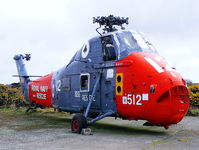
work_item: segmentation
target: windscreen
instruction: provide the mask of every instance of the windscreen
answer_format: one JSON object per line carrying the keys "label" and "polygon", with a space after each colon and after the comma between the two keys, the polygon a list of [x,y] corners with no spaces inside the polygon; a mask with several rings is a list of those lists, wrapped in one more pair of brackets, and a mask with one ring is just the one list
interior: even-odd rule
{"label": "windscreen", "polygon": [[116,34],[119,42],[119,48],[121,53],[125,51],[128,51],[129,53],[134,52],[147,52],[156,53],[156,50],[155,49],[150,42],[145,39],[144,38],[141,34],[137,33],[127,32],[128,31],[119,33]]}

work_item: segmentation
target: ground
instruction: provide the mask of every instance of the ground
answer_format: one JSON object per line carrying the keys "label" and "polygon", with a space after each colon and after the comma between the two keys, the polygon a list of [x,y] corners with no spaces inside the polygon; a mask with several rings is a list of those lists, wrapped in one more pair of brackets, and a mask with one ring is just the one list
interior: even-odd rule
{"label": "ground", "polygon": [[50,112],[36,112],[26,113],[22,110],[0,109],[0,150],[39,150],[68,150],[72,149],[79,150],[77,149],[86,150],[131,150],[166,150],[170,149],[185,150],[190,150],[199,149],[199,117],[186,117],[177,125],[171,126],[171,128],[167,130],[161,127],[142,127],[143,121],[132,121],[110,118],[103,119],[90,127],[92,129],[93,135],[87,135],[75,134],[70,131],[70,120],[72,116],[66,113]]}

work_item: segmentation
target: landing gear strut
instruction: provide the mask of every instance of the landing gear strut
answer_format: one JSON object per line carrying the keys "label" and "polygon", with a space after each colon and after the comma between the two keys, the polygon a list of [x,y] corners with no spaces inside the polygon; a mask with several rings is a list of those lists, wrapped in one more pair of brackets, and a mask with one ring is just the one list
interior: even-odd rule
{"label": "landing gear strut", "polygon": [[[81,133],[81,132],[83,128],[87,128],[87,126],[92,124],[93,123],[106,117],[111,115],[115,114],[115,112],[110,110],[110,111],[107,112],[103,114],[101,114],[97,117],[95,118],[91,118],[87,120],[89,112],[90,112],[90,110],[93,100],[91,99],[93,98],[89,99],[89,101],[85,111],[84,114],[78,114],[73,117],[71,123],[71,128],[72,132],[77,133]],[[101,73],[96,80],[96,82],[93,89],[92,94],[91,98],[92,97],[93,97],[97,89],[97,87],[99,83],[101,75]]]}

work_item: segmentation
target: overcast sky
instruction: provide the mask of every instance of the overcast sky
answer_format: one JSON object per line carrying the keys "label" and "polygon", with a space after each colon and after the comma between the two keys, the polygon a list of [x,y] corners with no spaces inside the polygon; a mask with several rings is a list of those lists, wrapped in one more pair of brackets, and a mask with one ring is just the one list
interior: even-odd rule
{"label": "overcast sky", "polygon": [[11,76],[17,73],[16,66],[13,57],[16,54],[23,53],[30,53],[32,56],[32,60],[26,63],[28,74],[33,75],[44,75],[57,70],[68,63],[71,58],[80,47],[90,38],[97,35],[95,28],[99,26],[92,23],[92,17],[97,16],[115,14],[113,15],[120,16],[129,17],[129,24],[125,29],[131,29],[142,32],[153,44],[159,53],[181,73],[184,78],[190,79],[194,82],[199,82],[199,2],[198,0],[116,0],[33,0],[0,0],[0,72],[1,74],[0,83],[7,83],[18,82],[18,79]]}

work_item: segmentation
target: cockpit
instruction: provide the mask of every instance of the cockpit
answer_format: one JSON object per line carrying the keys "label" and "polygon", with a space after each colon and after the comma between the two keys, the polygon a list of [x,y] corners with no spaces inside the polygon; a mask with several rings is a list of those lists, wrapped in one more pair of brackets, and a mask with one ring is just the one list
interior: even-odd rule
{"label": "cockpit", "polygon": [[155,49],[151,43],[141,34],[137,32],[127,31],[118,31],[114,32],[108,33],[107,34],[90,39],[75,55],[70,62],[77,60],[75,61],[81,60],[85,61],[87,59],[93,60],[93,62],[99,63],[105,61],[115,61],[123,58],[129,55],[134,52],[136,52],[157,53]]}
{"label": "cockpit", "polygon": [[152,53],[156,53],[156,51],[152,44],[147,40],[146,40],[142,34],[135,32],[125,31],[121,31],[123,32],[114,32],[111,34],[106,36],[102,36],[101,39],[102,48],[103,52],[103,60],[106,61],[116,60],[118,55],[118,59],[124,58],[125,57],[134,52],[141,52]]}
{"label": "cockpit", "polygon": [[103,57],[104,61],[111,60],[116,60],[116,56],[118,53],[118,59],[124,58],[125,57],[134,52],[141,52],[152,53],[156,53],[156,51],[152,44],[147,40],[146,40],[142,34],[135,32],[125,31],[121,31],[123,32],[116,32],[106,36],[101,37],[101,40],[103,52]]}

